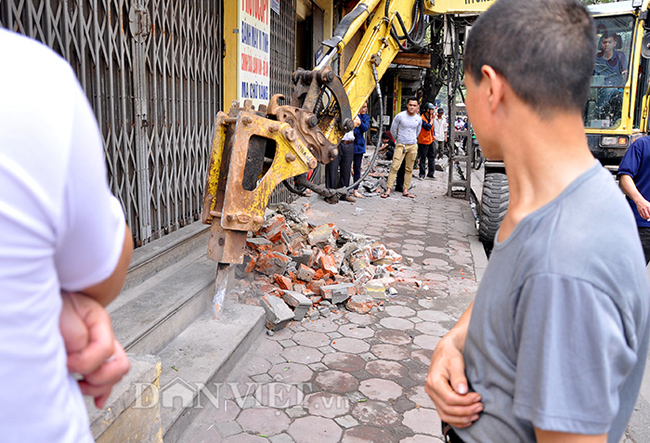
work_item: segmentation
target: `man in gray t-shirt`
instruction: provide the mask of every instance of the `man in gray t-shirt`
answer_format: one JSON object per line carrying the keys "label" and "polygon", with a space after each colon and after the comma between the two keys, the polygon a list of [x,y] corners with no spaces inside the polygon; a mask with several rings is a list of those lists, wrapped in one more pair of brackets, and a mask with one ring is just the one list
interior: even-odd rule
{"label": "man in gray t-shirt", "polygon": [[452,425],[451,441],[480,442],[605,442],[618,442],[631,415],[641,383],[648,347],[650,304],[650,288],[634,220],[612,177],[591,155],[585,139],[581,113],[588,94],[595,53],[593,21],[579,0],[497,0],[474,24],[465,49],[466,107],[486,159],[503,159],[509,180],[510,204],[475,299],[454,328],[441,340],[433,355],[426,386],[442,420]]}
{"label": "man in gray t-shirt", "polygon": [[422,119],[418,113],[419,105],[416,97],[410,97],[407,102],[407,110],[399,113],[392,122],[390,131],[393,137],[396,141],[396,145],[393,157],[393,161],[387,181],[387,191],[380,196],[386,198],[390,196],[390,192],[396,178],[398,172],[403,161],[405,162],[405,176],[403,190],[403,196],[414,198],[415,196],[409,192],[414,163],[418,152],[417,140],[422,126]]}

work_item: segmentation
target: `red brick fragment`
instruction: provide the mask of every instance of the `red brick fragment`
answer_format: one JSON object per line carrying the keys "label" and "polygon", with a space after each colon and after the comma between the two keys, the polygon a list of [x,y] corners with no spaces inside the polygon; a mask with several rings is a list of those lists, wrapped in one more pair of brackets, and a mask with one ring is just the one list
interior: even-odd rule
{"label": "red brick fragment", "polygon": [[288,290],[292,291],[293,289],[293,284],[290,278],[277,274],[275,274],[274,279],[276,283],[280,288],[284,290]]}
{"label": "red brick fragment", "polygon": [[323,254],[320,258],[320,264],[324,274],[327,273],[334,275],[334,274],[338,274],[338,271],[335,260],[333,256],[329,254]]}

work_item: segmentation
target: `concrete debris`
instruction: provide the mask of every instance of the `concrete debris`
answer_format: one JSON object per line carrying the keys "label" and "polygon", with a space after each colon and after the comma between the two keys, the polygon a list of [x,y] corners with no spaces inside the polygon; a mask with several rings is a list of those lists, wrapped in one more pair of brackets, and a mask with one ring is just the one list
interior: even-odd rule
{"label": "concrete debris", "polygon": [[340,230],[332,223],[316,226],[308,223],[306,218],[300,211],[284,203],[273,206],[274,210],[267,210],[265,220],[258,232],[248,235],[244,263],[238,270],[254,277],[263,295],[261,302],[267,313],[267,328],[278,331],[291,321],[313,321],[321,316],[326,317],[340,305],[360,314],[368,314],[387,298],[387,292],[393,295],[397,292],[391,285],[395,283],[397,276],[405,274],[401,264],[408,261],[394,251],[366,236]]}
{"label": "concrete debris", "polygon": [[349,283],[343,283],[341,284],[328,285],[320,287],[321,293],[324,299],[331,301],[331,303],[336,304],[344,302],[357,292],[354,285]]}
{"label": "concrete debris", "polygon": [[266,312],[266,324],[267,328],[276,331],[282,329],[290,322],[294,320],[295,314],[283,300],[276,296],[271,294],[265,294],[262,299],[262,305]]}
{"label": "concrete debris", "polygon": [[308,311],[312,306],[312,301],[300,292],[290,291],[285,290],[283,293],[283,299],[288,305],[294,309],[294,320],[300,321],[304,318]]}
{"label": "concrete debris", "polygon": [[348,301],[346,305],[347,309],[354,312],[361,314],[366,314],[371,311],[375,304],[374,300],[371,296],[367,295],[353,295]]}

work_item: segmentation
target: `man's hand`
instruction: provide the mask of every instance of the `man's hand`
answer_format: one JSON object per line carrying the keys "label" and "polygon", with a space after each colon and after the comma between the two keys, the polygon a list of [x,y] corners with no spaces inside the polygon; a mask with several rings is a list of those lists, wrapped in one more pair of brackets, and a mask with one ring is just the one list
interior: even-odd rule
{"label": "man's hand", "polygon": [[650,202],[648,202],[645,198],[637,200],[636,202],[637,210],[641,217],[646,220],[650,220]]}
{"label": "man's hand", "polygon": [[[81,293],[66,293],[63,297],[67,299],[62,310],[60,329],[68,354],[67,366],[70,372],[81,374],[84,378],[79,383],[82,393],[94,397],[96,406],[101,409],[104,405],[114,385],[128,372],[130,366],[125,352],[121,345],[115,340],[109,316],[105,309],[95,300]],[[79,337],[85,338],[85,346],[77,346],[81,341]],[[72,343],[72,349],[67,348]]]}
{"label": "man's hand", "polygon": [[441,340],[433,354],[425,386],[425,390],[434,402],[438,413],[442,420],[458,428],[468,427],[479,418],[479,414],[483,409],[480,394],[473,392],[468,394],[468,384],[465,374],[465,366],[461,350],[446,336]]}

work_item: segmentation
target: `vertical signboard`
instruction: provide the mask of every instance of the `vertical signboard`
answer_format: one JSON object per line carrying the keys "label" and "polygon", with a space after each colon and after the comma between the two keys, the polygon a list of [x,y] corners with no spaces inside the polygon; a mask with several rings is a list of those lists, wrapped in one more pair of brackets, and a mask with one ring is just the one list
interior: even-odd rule
{"label": "vertical signboard", "polygon": [[261,104],[268,104],[270,79],[269,73],[270,49],[270,0],[238,0],[238,13],[239,37],[237,46],[238,50],[237,95],[239,100],[251,99],[256,108]]}

